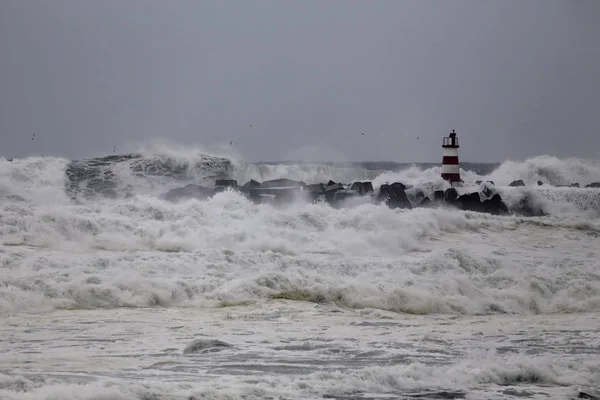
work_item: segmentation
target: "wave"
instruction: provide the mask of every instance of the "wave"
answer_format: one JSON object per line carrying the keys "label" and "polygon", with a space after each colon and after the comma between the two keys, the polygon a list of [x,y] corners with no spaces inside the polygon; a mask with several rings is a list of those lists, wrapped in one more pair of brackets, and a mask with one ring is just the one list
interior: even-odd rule
{"label": "wave", "polygon": [[[258,181],[286,178],[312,183],[325,182],[329,180],[348,183],[367,180],[372,181],[375,189],[385,182],[400,182],[413,187],[407,192],[414,204],[424,195],[431,195],[433,191],[448,188],[448,183],[441,179],[441,167],[430,164],[372,163],[330,163],[318,164],[296,163],[246,163],[227,155],[209,154],[200,149],[185,149],[161,145],[143,149],[137,153],[71,161],[59,158],[43,157],[12,160],[0,159],[0,198],[48,204],[95,199],[99,196],[118,199],[139,195],[159,196],[171,189],[184,186],[190,183],[212,185],[216,179],[235,179],[241,184],[253,179]],[[582,185],[600,181],[600,161],[573,159],[564,160],[549,156],[539,156],[522,162],[506,161],[500,164],[462,164],[461,175],[465,183],[464,192],[478,190],[477,181],[494,181],[497,190],[508,203],[509,209],[515,208],[526,199],[547,213],[554,215],[576,214],[596,217],[600,216],[599,193],[597,189],[582,190],[547,186],[568,185],[576,182]],[[507,187],[511,182],[521,179],[528,185],[522,188]],[[537,181],[543,182],[546,186],[537,187]]]}
{"label": "wave", "polygon": [[[227,190],[204,202],[192,201],[174,205],[152,197],[138,198],[128,202],[85,205],[30,207],[14,205],[4,208],[0,221],[0,266],[6,271],[0,283],[0,312],[23,311],[28,312],[82,308],[219,306],[272,299],[285,299],[336,303],[349,308],[375,308],[414,314],[449,313],[474,314],[515,313],[519,314],[600,311],[600,278],[594,244],[600,236],[600,220],[566,217],[522,218],[426,209],[406,211],[368,204],[345,210],[337,210],[321,204],[296,204],[284,209],[254,204],[239,194]],[[570,258],[548,265],[548,253],[568,251]],[[556,231],[563,232],[558,243],[547,243],[547,234]],[[472,239],[488,236],[495,238],[492,244],[484,245]]]}
{"label": "wave", "polygon": [[576,398],[582,388],[596,396],[600,367],[597,361],[576,361],[569,357],[563,360],[521,355],[500,355],[491,350],[482,357],[478,354],[447,365],[432,365],[418,362],[406,364],[312,372],[304,375],[268,374],[252,376],[221,376],[212,373],[205,379],[195,376],[193,381],[173,382],[168,379],[128,380],[115,378],[89,377],[84,374],[72,375],[56,373],[49,376],[42,376],[38,374],[14,375],[0,375],[0,395],[7,400],[52,398],[87,399],[94,393],[94,398],[127,399],[185,400],[205,398],[229,400],[235,398],[245,399],[266,398],[336,398],[340,399],[371,398],[487,398],[507,399],[525,395],[558,398]]}

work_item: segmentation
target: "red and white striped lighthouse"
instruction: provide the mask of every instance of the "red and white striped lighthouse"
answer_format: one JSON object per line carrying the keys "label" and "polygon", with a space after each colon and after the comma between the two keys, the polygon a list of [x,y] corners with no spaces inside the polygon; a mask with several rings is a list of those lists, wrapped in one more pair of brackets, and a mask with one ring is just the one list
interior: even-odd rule
{"label": "red and white striped lighthouse", "polygon": [[442,171],[441,175],[443,179],[450,182],[451,184],[455,182],[461,182],[459,167],[459,163],[458,150],[459,146],[455,131],[453,130],[448,137],[443,137],[443,154]]}

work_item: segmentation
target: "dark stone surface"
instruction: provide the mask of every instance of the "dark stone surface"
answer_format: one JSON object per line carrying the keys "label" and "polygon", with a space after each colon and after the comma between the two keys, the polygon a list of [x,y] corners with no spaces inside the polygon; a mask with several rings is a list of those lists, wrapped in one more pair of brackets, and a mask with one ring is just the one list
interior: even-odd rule
{"label": "dark stone surface", "polygon": [[211,196],[215,193],[215,189],[192,184],[190,184],[183,187],[169,190],[164,196],[166,200],[174,202],[179,201],[185,199],[192,198],[200,200],[204,200]]}
{"label": "dark stone surface", "polygon": [[256,188],[261,187],[261,183],[255,180],[251,179],[251,180],[247,182],[242,186],[245,188]]}
{"label": "dark stone surface", "polygon": [[509,213],[508,207],[504,203],[500,195],[495,193],[491,198],[482,202],[483,208],[484,208],[484,212],[489,213],[495,215],[505,215]]}
{"label": "dark stone surface", "polygon": [[525,184],[523,180],[517,180],[512,182],[508,185],[511,187],[521,187],[525,186]]}
{"label": "dark stone surface", "polygon": [[277,188],[290,187],[299,187],[307,185],[304,182],[300,181],[296,181],[289,179],[283,178],[281,179],[270,180],[262,182],[261,187],[264,188],[272,188],[279,187]]}
{"label": "dark stone surface", "polygon": [[459,196],[457,200],[461,210],[465,210],[479,212],[485,212],[485,209],[481,201],[479,193],[475,192]]}
{"label": "dark stone surface", "polygon": [[407,197],[405,191],[405,186],[401,183],[393,183],[391,184],[385,184],[381,185],[378,196],[377,195],[378,200],[385,202],[391,209],[397,208],[412,209],[412,206]]}
{"label": "dark stone surface", "polygon": [[540,206],[535,205],[530,196],[527,194],[522,198],[513,210],[517,214],[528,217],[535,217],[548,215],[544,211]]}
{"label": "dark stone surface", "polygon": [[585,186],[587,188],[600,188],[600,182],[595,182],[591,183]]}
{"label": "dark stone surface", "polygon": [[358,195],[362,196],[367,194],[370,193],[374,192],[374,190],[371,182],[369,181],[365,181],[367,182],[354,182],[351,187],[350,189],[356,191]]}

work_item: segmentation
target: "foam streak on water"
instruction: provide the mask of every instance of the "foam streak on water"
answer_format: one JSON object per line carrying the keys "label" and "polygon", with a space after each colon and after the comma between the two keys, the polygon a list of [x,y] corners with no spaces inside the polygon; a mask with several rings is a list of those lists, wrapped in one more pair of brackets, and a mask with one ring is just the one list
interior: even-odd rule
{"label": "foam streak on water", "polygon": [[[225,191],[206,201],[166,202],[159,195],[172,188],[229,176],[240,180],[286,178],[313,181],[374,179],[375,185],[399,180],[426,192],[445,187],[437,166],[341,165],[253,165],[190,150],[183,154],[163,149],[158,152],[80,161],[40,158],[0,162],[0,399],[214,399],[521,398],[568,398],[597,390],[600,382],[600,189],[537,186],[536,180],[557,184],[600,182],[598,163],[582,160],[560,160],[548,157],[464,170],[465,192],[476,188],[475,180],[496,180],[496,189],[511,208],[526,198],[550,215],[543,217],[496,216],[445,209],[391,210],[385,206],[359,201],[344,209],[300,202],[281,207],[255,204],[237,192]],[[515,179],[524,179],[526,187],[507,187]]]}

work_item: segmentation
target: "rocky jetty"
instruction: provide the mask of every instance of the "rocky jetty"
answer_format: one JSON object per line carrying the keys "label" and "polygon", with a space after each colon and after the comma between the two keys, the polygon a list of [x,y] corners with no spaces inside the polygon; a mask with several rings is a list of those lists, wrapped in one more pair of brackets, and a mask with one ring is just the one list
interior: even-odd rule
{"label": "rocky jetty", "polygon": [[[206,199],[219,192],[230,189],[242,193],[257,204],[283,204],[299,200],[311,202],[323,201],[337,208],[344,207],[346,201],[354,198],[376,204],[385,204],[391,208],[412,209],[418,207],[448,207],[461,210],[503,215],[508,214],[509,210],[499,194],[494,192],[492,182],[487,182],[483,185],[481,193],[476,192],[459,195],[455,188],[435,191],[431,196],[426,196],[421,190],[415,195],[416,199],[411,203],[406,191],[410,188],[399,182],[382,184],[376,191],[371,182],[355,182],[348,184],[330,181],[326,183],[312,184],[286,179],[279,179],[262,182],[252,180],[240,186],[236,180],[216,180],[214,187],[208,187],[190,184],[184,187],[171,190],[162,196],[167,200],[175,202],[191,198],[202,200]],[[529,211],[524,204],[524,214],[536,215],[535,211]]]}

